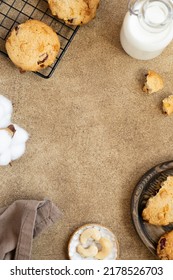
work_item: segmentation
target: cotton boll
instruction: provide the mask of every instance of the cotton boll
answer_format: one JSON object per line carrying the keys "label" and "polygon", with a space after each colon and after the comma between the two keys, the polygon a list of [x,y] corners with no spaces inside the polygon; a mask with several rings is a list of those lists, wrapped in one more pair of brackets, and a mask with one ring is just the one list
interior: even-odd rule
{"label": "cotton boll", "polygon": [[25,151],[25,143],[28,139],[29,138],[29,134],[22,128],[15,124],[11,124],[11,117],[13,109],[11,101],[5,97],[1,95],[0,96],[0,165],[5,165],[9,164],[12,160],[16,160],[17,159],[23,155]]}
{"label": "cotton boll", "polygon": [[22,156],[24,154],[25,150],[25,143],[21,143],[23,144],[15,145],[11,145],[11,150],[10,148],[11,152],[11,160],[15,160]]}
{"label": "cotton boll", "polygon": [[0,96],[0,128],[4,128],[10,124],[11,117],[12,113],[13,110],[11,101],[5,97],[1,95]]}
{"label": "cotton boll", "polygon": [[4,154],[4,151],[8,149],[11,143],[11,135],[5,130],[0,130],[0,156],[3,152]]}
{"label": "cotton boll", "polygon": [[28,140],[29,136],[27,132],[23,129],[17,125],[10,124],[9,126],[3,129],[0,129],[0,165],[6,165],[10,163],[12,161],[17,159],[23,155],[25,151],[25,142]]}
{"label": "cotton boll", "polygon": [[10,150],[5,150],[0,156],[0,165],[3,166],[8,165],[11,161],[11,155]]}
{"label": "cotton boll", "polygon": [[12,143],[13,145],[17,145],[21,143],[23,143],[27,141],[29,137],[29,134],[22,128],[15,124],[14,125],[14,126],[16,130],[16,131],[13,138],[12,139]]}

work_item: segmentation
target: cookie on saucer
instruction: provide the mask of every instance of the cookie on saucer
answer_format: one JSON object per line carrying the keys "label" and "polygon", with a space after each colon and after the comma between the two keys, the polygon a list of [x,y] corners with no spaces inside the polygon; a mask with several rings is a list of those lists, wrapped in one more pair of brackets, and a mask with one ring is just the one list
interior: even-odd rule
{"label": "cookie on saucer", "polygon": [[68,251],[69,259],[74,260],[114,260],[118,258],[119,252],[119,248],[117,240],[114,234],[107,228],[97,224],[86,224],[76,230],[70,239],[68,247]]}

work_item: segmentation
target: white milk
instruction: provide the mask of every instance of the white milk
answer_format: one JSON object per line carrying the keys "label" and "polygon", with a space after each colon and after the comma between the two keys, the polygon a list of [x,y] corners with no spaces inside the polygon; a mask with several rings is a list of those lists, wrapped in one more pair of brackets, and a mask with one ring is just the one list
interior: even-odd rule
{"label": "white milk", "polygon": [[[152,59],[160,55],[167,45],[172,41],[173,37],[173,22],[172,18],[170,14],[173,10],[172,6],[169,1],[164,0],[152,1],[153,0],[147,1],[136,1],[134,12],[138,14],[136,15],[132,14],[128,11],[125,16],[123,24],[121,30],[120,35],[120,39],[122,46],[126,53],[134,58],[142,60],[147,60]],[[169,2],[169,6],[168,7],[166,2]]]}

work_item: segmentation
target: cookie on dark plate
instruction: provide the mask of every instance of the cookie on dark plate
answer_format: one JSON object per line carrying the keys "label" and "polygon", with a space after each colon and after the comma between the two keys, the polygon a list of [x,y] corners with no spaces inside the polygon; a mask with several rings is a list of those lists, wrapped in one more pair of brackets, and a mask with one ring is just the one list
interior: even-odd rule
{"label": "cookie on dark plate", "polygon": [[161,236],[161,237],[158,242],[157,249],[157,254],[160,259],[165,260],[173,260],[173,230],[169,232],[168,232]]}

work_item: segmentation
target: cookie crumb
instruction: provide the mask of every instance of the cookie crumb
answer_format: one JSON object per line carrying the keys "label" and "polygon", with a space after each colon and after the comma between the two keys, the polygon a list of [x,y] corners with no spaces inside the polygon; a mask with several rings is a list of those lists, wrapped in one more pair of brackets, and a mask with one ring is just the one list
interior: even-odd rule
{"label": "cookie crumb", "polygon": [[148,93],[146,94],[150,94],[158,91],[162,89],[163,89],[164,85],[164,83],[162,77],[157,73],[153,71],[149,70],[147,75],[146,76],[146,81],[143,88],[143,92]]}
{"label": "cookie crumb", "polygon": [[164,99],[163,98],[162,105],[163,113],[168,114],[166,115],[171,115],[173,112],[173,95],[171,95],[169,96]]}

